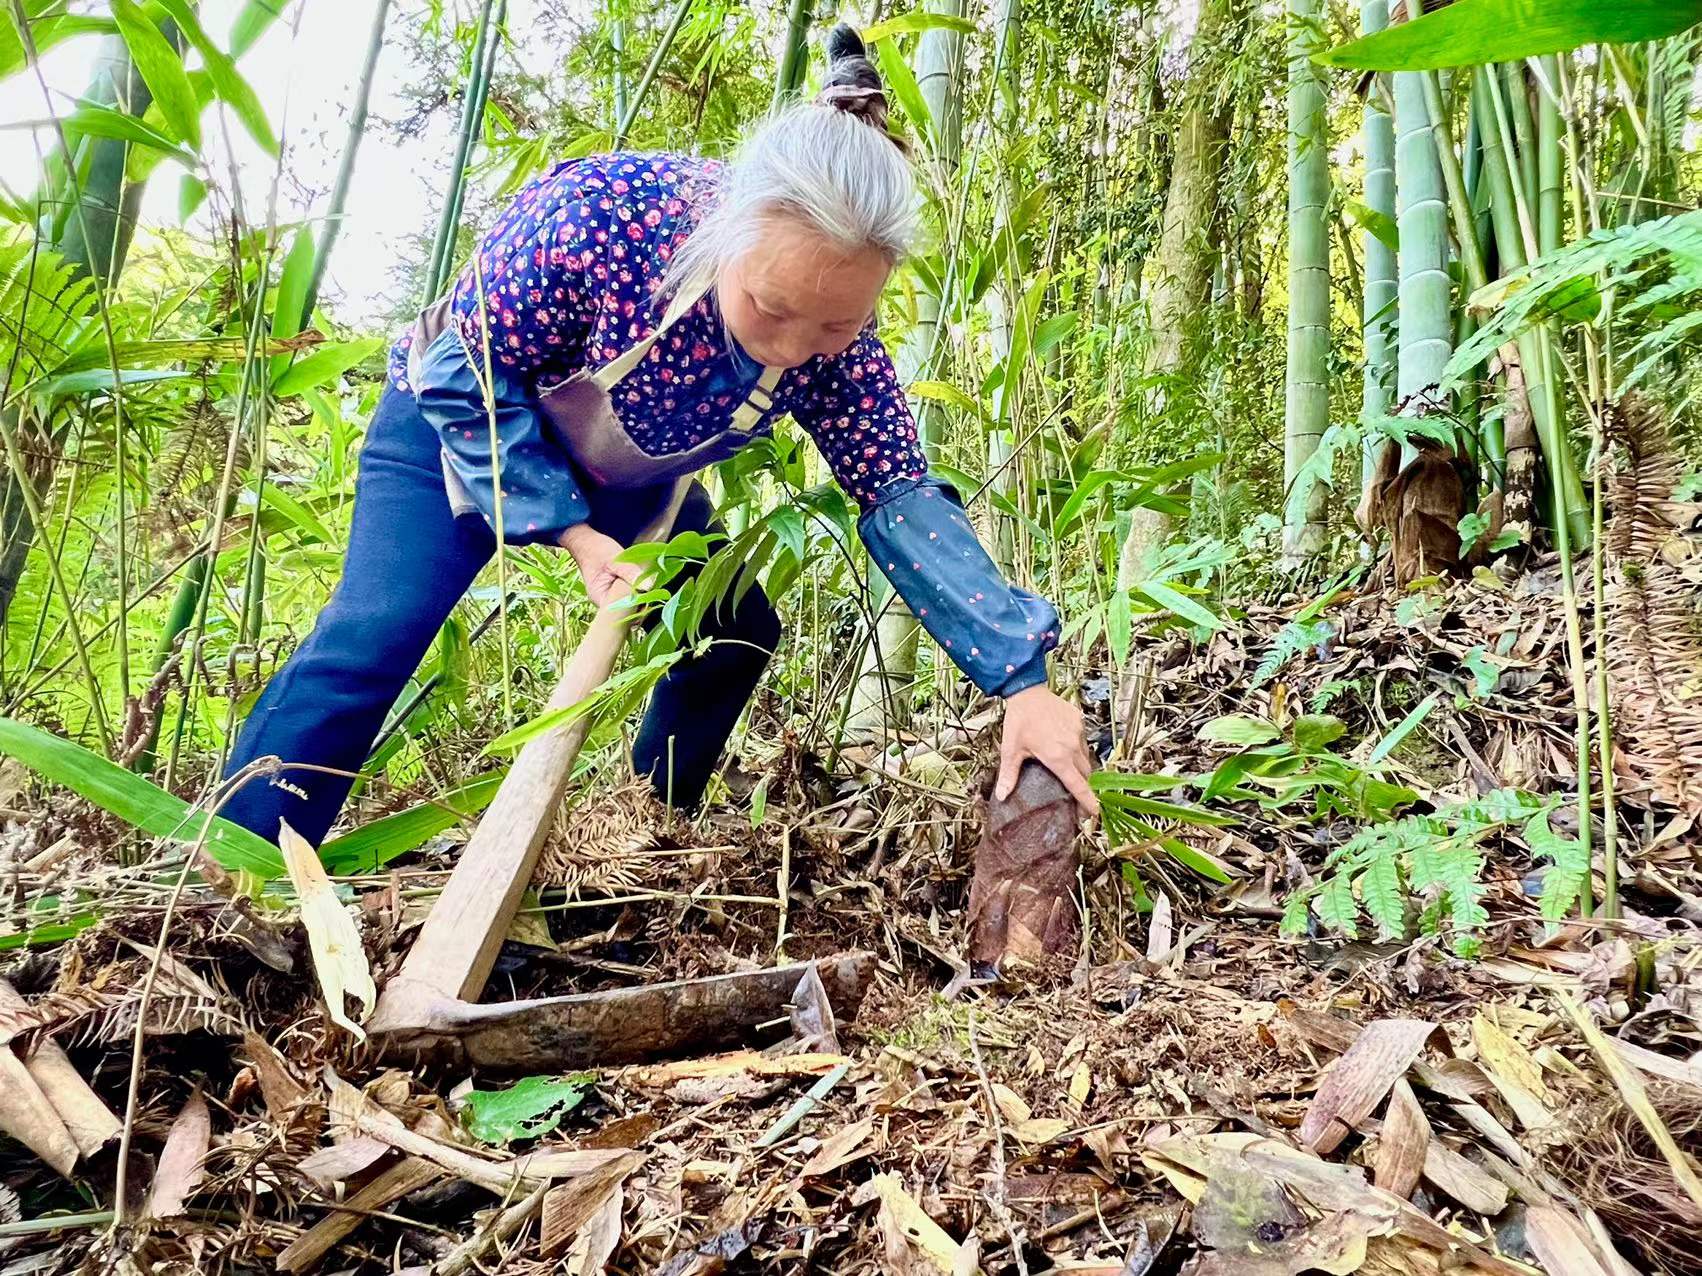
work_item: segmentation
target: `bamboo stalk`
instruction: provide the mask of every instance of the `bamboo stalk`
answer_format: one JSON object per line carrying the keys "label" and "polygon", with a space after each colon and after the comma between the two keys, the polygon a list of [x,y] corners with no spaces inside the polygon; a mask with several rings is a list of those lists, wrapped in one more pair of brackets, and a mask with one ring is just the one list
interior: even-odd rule
{"label": "bamboo stalk", "polygon": [[485,66],[485,49],[490,33],[495,0],[482,0],[473,48],[471,53],[468,85],[464,91],[463,110],[458,130],[456,148],[450,171],[450,184],[436,231],[430,256],[425,300],[428,304],[440,296],[448,280],[460,205],[459,194],[465,182],[467,161],[480,121],[473,115],[481,100],[478,93]]}
{"label": "bamboo stalk", "polygon": [[807,60],[807,39],[814,8],[814,0],[791,0],[789,8],[787,38],[780,65],[775,79],[770,108],[771,113],[778,113],[796,93],[804,77],[804,70]]}
{"label": "bamboo stalk", "polygon": [[[1364,237],[1364,277],[1362,327],[1365,359],[1361,403],[1361,421],[1366,425],[1386,414],[1393,397],[1397,374],[1395,366],[1398,284],[1396,249],[1368,230]],[[1365,156],[1364,196],[1367,206],[1393,224],[1396,215],[1395,144],[1393,120],[1379,102],[1380,91],[1386,87],[1386,77],[1380,77],[1366,97],[1363,118]],[[1366,36],[1387,27],[1388,0],[1363,0],[1361,7],[1361,30]],[[1368,430],[1362,446],[1361,488],[1374,481],[1379,451],[1387,442]]]}
{"label": "bamboo stalk", "polygon": [[352,108],[342,156],[329,199],[325,220],[315,252],[315,262],[303,304],[302,323],[307,324],[316,306],[331,255],[341,230],[358,152],[364,137],[376,67],[384,46],[384,36],[391,0],[377,0],[361,75]]}
{"label": "bamboo stalk", "polygon": [[617,148],[623,144],[659,70],[693,4],[693,0],[678,0],[667,27],[647,64],[626,111],[619,121],[611,144]]}

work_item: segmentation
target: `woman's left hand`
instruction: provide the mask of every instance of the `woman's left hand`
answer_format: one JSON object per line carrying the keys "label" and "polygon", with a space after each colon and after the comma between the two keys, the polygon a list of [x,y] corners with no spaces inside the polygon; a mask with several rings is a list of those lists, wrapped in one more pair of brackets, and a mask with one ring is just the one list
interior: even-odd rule
{"label": "woman's left hand", "polygon": [[1079,809],[1084,816],[1098,816],[1100,806],[1088,782],[1093,767],[1085,742],[1082,714],[1077,707],[1056,695],[1042,683],[1008,696],[1001,745],[1001,761],[993,796],[1000,800],[1007,798],[1016,785],[1023,762],[1031,757],[1046,766],[1075,798]]}

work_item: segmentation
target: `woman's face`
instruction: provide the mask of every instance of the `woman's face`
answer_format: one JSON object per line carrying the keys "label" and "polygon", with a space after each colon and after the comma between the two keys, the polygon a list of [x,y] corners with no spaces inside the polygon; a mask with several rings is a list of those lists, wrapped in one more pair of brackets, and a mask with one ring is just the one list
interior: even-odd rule
{"label": "woman's face", "polygon": [[719,306],[728,328],[743,349],[766,366],[795,367],[818,355],[832,357],[846,350],[870,318],[891,268],[884,254],[871,248],[848,256],[812,228],[788,217],[772,217],[765,222],[757,242],[723,270],[718,283]]}

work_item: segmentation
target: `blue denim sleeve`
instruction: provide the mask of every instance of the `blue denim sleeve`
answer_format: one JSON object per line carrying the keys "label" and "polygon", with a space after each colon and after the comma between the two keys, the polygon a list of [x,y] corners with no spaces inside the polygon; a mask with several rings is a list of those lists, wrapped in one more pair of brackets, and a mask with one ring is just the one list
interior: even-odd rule
{"label": "blue denim sleeve", "polygon": [[859,521],[859,533],[872,558],[923,626],[960,669],[986,694],[1005,697],[1047,680],[1045,655],[1058,644],[1059,614],[1048,600],[1007,583],[976,537],[968,516],[950,488],[929,477],[913,483],[894,485]]}
{"label": "blue denim sleeve", "polygon": [[[491,371],[495,427],[496,471],[501,474],[502,540],[508,544],[554,543],[568,527],[587,521],[590,510],[563,449],[545,434],[539,414],[519,380],[498,366]],[[438,433],[448,465],[480,513],[494,528],[496,503],[492,458],[491,413],[454,324],[435,339],[423,357],[415,393],[419,411]]]}

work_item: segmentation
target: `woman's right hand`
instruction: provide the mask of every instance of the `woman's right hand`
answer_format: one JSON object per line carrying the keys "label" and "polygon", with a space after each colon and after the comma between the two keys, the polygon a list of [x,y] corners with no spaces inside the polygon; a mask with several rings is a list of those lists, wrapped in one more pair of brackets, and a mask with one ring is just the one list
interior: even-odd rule
{"label": "woman's right hand", "polygon": [[615,560],[625,547],[616,540],[582,523],[569,528],[561,536],[560,543],[573,557],[580,571],[588,596],[600,608],[622,597],[637,585],[641,572],[639,565]]}

